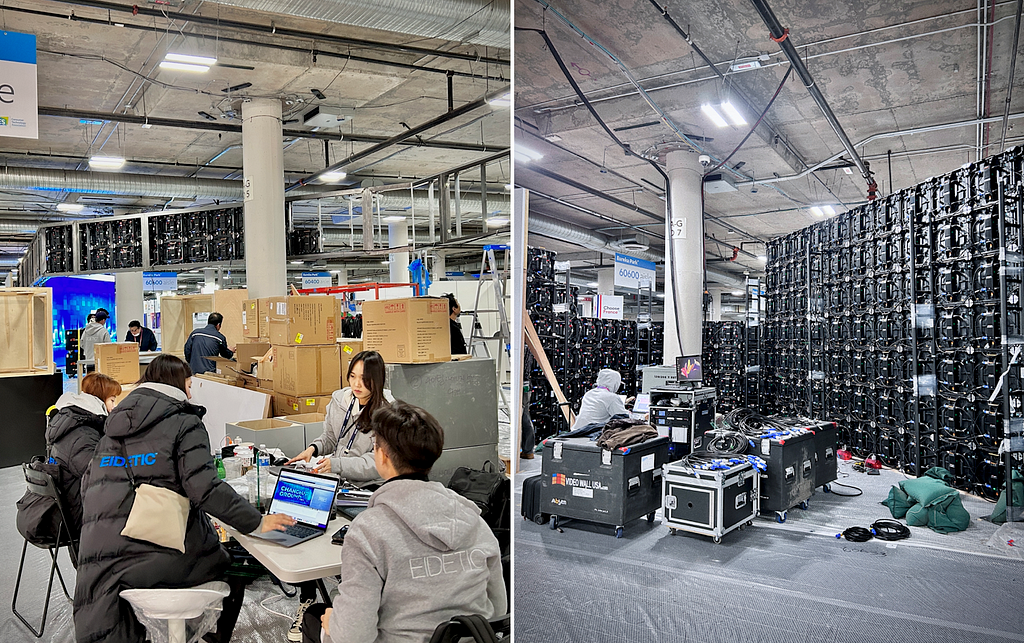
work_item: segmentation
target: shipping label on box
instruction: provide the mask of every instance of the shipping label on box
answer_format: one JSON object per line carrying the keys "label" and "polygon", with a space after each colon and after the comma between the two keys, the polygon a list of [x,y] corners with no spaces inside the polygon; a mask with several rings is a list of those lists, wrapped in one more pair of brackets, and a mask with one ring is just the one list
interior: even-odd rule
{"label": "shipping label on box", "polygon": [[347,386],[347,376],[350,363],[352,358],[357,354],[363,351],[363,343],[361,340],[339,339],[338,344],[340,351],[340,359],[341,369],[340,373],[342,380],[342,387]]}
{"label": "shipping label on box", "polygon": [[95,344],[95,356],[96,370],[111,377],[121,384],[128,384],[136,382],[139,378],[140,373],[139,352],[139,344],[135,342],[120,342],[116,343]]}
{"label": "shipping label on box", "polygon": [[291,396],[275,393],[273,397],[274,405],[274,413],[277,415],[288,415],[312,413],[326,413],[327,407],[333,397],[329,396]]}
{"label": "shipping label on box", "polygon": [[403,299],[368,301],[363,303],[363,342],[365,350],[377,350],[387,363],[423,363],[446,362],[451,360],[450,345],[450,330],[448,312],[448,299],[423,297]]}
{"label": "shipping label on box", "polygon": [[272,345],[313,345],[336,344],[337,334],[336,299],[330,296],[291,296],[293,297],[269,298],[269,335]]}
{"label": "shipping label on box", "polygon": [[273,363],[274,390],[278,393],[294,396],[313,396],[328,395],[341,388],[340,348],[336,345],[330,346],[279,346],[275,348],[275,357]]}
{"label": "shipping label on box", "polygon": [[270,298],[262,298],[260,299],[248,299],[243,302],[243,311],[242,316],[243,332],[245,337],[256,339],[269,336],[268,318],[270,303]]}

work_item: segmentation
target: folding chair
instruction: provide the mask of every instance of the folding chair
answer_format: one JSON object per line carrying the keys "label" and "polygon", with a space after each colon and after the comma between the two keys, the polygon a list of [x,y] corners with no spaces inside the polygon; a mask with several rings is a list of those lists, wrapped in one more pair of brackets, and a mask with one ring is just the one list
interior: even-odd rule
{"label": "folding chair", "polygon": [[16,608],[29,540],[25,540],[21,557],[12,604],[12,611],[19,620],[28,627],[37,638],[41,638],[44,631],[54,576],[56,574],[66,597],[72,600],[57,564],[57,558],[60,548],[67,546],[73,565],[77,565],[78,555],[77,544],[72,538],[67,525],[67,513],[55,482],[50,474],[34,469],[29,464],[22,464],[28,489],[41,496],[54,498],[61,518],[57,537],[53,542],[36,543],[32,544],[49,552],[52,561],[40,627],[38,632]]}
{"label": "folding chair", "polygon": [[466,639],[480,643],[497,643],[508,638],[511,633],[510,615],[506,615],[502,617],[488,621],[479,615],[456,616],[436,628],[429,643],[454,643]]}

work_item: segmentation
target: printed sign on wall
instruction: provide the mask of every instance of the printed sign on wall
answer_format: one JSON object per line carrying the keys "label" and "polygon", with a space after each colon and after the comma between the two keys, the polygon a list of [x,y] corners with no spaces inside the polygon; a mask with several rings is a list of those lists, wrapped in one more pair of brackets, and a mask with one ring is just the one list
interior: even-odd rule
{"label": "printed sign on wall", "polygon": [[143,290],[156,292],[159,291],[172,291],[177,290],[178,286],[177,279],[177,273],[171,272],[154,272],[144,271],[143,276]]}
{"label": "printed sign on wall", "polygon": [[321,272],[302,272],[301,276],[303,289],[316,288],[323,288],[333,286],[333,280],[330,272]]}
{"label": "printed sign on wall", "polygon": [[[614,286],[634,289],[638,289],[655,282],[656,274],[656,263],[618,253],[615,254]],[[641,282],[645,282],[642,287]]]}
{"label": "printed sign on wall", "polygon": [[0,31],[0,136],[38,139],[38,119],[36,57],[36,35],[5,31]]}

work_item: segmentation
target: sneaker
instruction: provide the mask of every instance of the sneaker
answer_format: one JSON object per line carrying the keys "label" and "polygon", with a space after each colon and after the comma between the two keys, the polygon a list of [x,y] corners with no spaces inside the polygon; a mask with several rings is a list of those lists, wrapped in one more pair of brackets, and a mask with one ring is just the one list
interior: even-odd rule
{"label": "sneaker", "polygon": [[302,633],[301,629],[303,621],[304,614],[307,609],[314,604],[314,600],[311,599],[300,603],[297,610],[296,616],[288,633],[288,640],[294,643],[299,643],[302,639]]}

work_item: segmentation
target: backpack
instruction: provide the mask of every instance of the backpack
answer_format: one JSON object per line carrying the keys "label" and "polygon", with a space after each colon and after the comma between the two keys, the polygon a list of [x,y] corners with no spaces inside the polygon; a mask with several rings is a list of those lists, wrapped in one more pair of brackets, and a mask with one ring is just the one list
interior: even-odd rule
{"label": "backpack", "polygon": [[[506,529],[510,528],[511,481],[503,474],[494,470],[476,470],[460,466],[453,474],[447,487],[473,502],[480,508],[482,517],[492,530]],[[494,469],[494,464],[488,461],[483,465]]]}
{"label": "backpack", "polygon": [[[27,489],[22,498],[16,503],[17,511],[16,525],[19,532],[26,540],[36,546],[45,547],[56,542],[62,521],[62,516],[56,498],[40,495]],[[27,466],[35,470],[49,474],[54,481],[59,480],[59,465],[48,463],[43,456],[34,456]],[[68,530],[66,525],[64,529],[66,535]]]}

